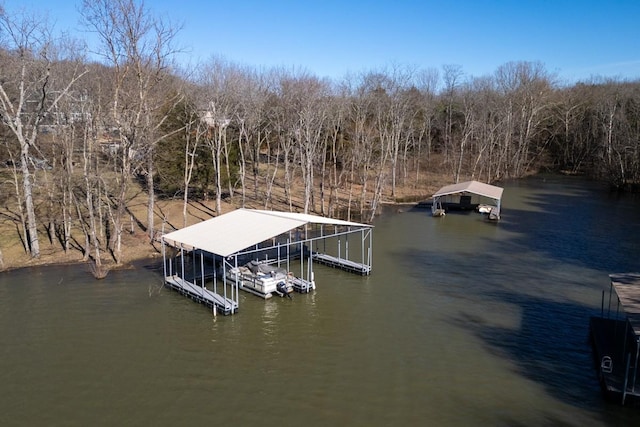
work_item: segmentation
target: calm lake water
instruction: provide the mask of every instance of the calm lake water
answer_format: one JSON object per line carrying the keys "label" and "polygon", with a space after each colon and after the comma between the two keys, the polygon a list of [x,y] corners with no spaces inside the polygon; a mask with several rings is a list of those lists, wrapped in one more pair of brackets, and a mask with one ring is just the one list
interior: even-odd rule
{"label": "calm lake water", "polygon": [[242,292],[238,315],[213,317],[210,311],[162,285],[160,261],[142,262],[133,270],[111,272],[105,281],[95,281],[85,266],[59,266],[0,273],[0,323],[3,327],[0,351],[0,426],[148,426],[193,425],[418,426],[623,426],[640,425],[640,411],[604,403],[595,375],[588,338],[588,317],[600,312],[601,292],[609,286],[608,273],[640,271],[640,198],[616,195],[578,178],[540,177],[504,184],[503,217],[499,224],[485,222],[479,214],[450,214],[443,218],[431,218],[429,210],[405,208],[403,213],[386,213],[376,220],[373,239],[374,259],[372,276],[363,277],[316,265],[316,292],[267,301]]}

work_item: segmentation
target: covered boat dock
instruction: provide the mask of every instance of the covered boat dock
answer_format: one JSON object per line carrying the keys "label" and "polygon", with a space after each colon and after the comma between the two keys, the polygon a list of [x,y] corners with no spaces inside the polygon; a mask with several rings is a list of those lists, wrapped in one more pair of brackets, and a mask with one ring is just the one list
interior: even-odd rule
{"label": "covered boat dock", "polygon": [[599,380],[606,398],[617,403],[639,406],[640,402],[640,377],[638,373],[640,349],[640,273],[610,274],[611,283],[607,297],[603,290],[600,316],[590,318],[590,333],[594,357]]}
{"label": "covered boat dock", "polygon": [[468,181],[460,183],[448,185],[443,187],[432,196],[432,212],[433,216],[444,216],[447,211],[452,210],[477,210],[481,213],[486,213],[489,219],[496,220],[500,219],[501,200],[503,192],[503,188],[475,181]]}
{"label": "covered boat dock", "polygon": [[[239,289],[267,298],[276,294],[283,296],[288,288],[303,293],[315,290],[314,263],[319,263],[364,275],[370,274],[372,265],[372,225],[358,223],[306,214],[247,209],[239,209],[163,235],[161,239],[165,282],[168,286],[225,315],[236,313],[239,308]],[[349,236],[358,240],[358,244],[349,246]]]}

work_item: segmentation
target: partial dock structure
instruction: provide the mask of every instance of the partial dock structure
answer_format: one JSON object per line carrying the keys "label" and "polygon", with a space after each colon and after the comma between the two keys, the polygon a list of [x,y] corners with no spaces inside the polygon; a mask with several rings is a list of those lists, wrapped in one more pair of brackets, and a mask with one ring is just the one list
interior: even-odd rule
{"label": "partial dock structure", "polygon": [[608,297],[603,290],[601,310],[601,316],[590,318],[590,333],[594,357],[599,380],[606,398],[612,401],[627,405],[640,406],[640,376],[638,372],[640,351],[640,273],[621,273],[609,275],[611,282]]}
{"label": "partial dock structure", "polygon": [[[359,274],[370,274],[372,265],[372,226],[364,224],[305,214],[246,209],[238,209],[228,213],[164,235],[161,239],[164,264],[164,280],[168,286],[225,315],[237,313],[239,306],[238,290],[243,290],[264,298],[270,298],[275,295],[286,296],[291,292],[308,293],[316,288],[313,262],[326,264]],[[356,248],[349,249],[349,236],[358,236],[360,243]]]}

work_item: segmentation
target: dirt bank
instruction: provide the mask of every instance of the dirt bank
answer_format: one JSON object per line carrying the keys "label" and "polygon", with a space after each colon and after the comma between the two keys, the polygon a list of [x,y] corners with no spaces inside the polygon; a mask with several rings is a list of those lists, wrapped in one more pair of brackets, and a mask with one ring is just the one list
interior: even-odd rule
{"label": "dirt bank", "polygon": [[[48,234],[46,230],[40,228],[39,241],[42,255],[35,260],[25,251],[16,215],[4,206],[0,211],[0,271],[33,266],[63,263],[77,263],[86,262],[82,249],[83,244],[78,232],[74,236],[71,248],[65,252],[57,238]],[[146,230],[147,222],[147,203],[145,194],[141,192],[128,206],[132,214],[125,225],[126,232],[122,236],[122,265],[116,265],[113,258],[105,251],[102,258],[106,269],[127,268],[133,261],[161,256],[161,246],[156,242],[151,243]],[[415,183],[398,187],[394,198],[389,194],[383,195],[383,203],[388,204],[424,200],[447,181],[442,176],[428,179],[429,184],[416,185]],[[155,203],[155,228],[167,231],[182,228],[184,221],[182,200],[161,200]],[[215,216],[215,200],[193,201],[187,205],[187,226]],[[281,188],[279,193],[274,194],[273,210],[289,211],[289,206]],[[223,202],[222,210],[223,214],[240,207],[240,197],[236,197],[237,203]],[[247,198],[245,204],[247,208],[264,209],[262,202]],[[302,211],[302,198],[300,193],[293,198],[294,211]]]}

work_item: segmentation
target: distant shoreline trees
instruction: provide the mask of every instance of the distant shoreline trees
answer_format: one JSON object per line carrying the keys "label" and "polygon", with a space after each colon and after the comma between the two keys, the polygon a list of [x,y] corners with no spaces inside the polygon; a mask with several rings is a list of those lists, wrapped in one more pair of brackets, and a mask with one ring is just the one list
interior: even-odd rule
{"label": "distant shoreline trees", "polygon": [[[0,176],[4,180],[0,200],[12,209],[27,255],[39,257],[38,230],[45,230],[50,241],[58,240],[66,251],[75,245],[99,267],[104,252],[120,263],[120,246],[134,178],[142,183],[148,197],[147,233],[154,240],[153,204],[156,197],[183,198],[185,225],[188,200],[214,198],[218,214],[223,198],[243,207],[249,197],[264,208],[275,206],[275,186],[282,185],[285,206],[305,212],[371,221],[384,196],[397,198],[397,187],[416,185],[428,170],[437,171],[454,183],[464,177],[490,182],[519,177],[544,169],[585,174],[621,190],[640,183],[640,81],[601,80],[562,86],[539,62],[511,62],[499,67],[493,75],[467,78],[458,64],[425,70],[397,66],[345,77],[342,81],[323,80],[307,72],[282,69],[259,70],[213,58],[186,72],[175,65],[173,43],[179,30],[158,18],[135,0],[84,1],[83,16],[86,25],[99,35],[101,61],[87,61],[85,49],[67,38],[55,38],[44,20],[0,12]],[[299,189],[303,202],[294,207],[293,192]]]}

